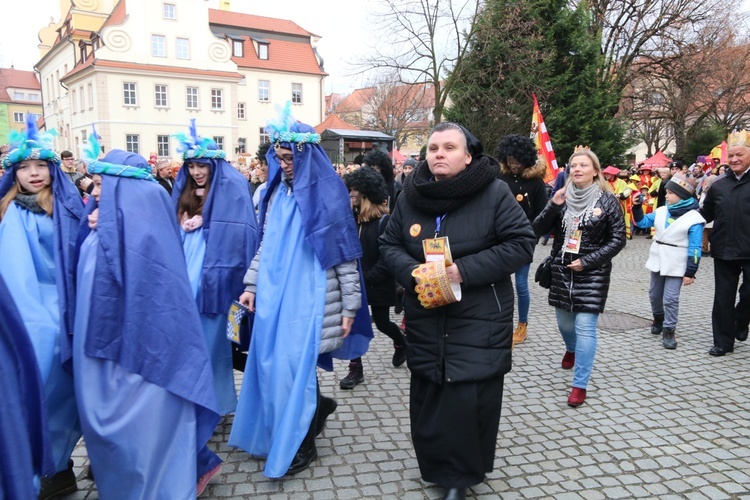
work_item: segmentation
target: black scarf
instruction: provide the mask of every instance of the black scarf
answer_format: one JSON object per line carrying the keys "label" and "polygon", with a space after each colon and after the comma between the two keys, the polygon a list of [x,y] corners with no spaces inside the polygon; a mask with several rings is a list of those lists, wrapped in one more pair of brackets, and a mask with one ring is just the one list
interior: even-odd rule
{"label": "black scarf", "polygon": [[495,180],[500,171],[499,163],[490,156],[480,154],[473,157],[471,162],[464,171],[452,178],[435,181],[426,161],[421,162],[406,179],[402,190],[411,206],[423,212],[437,215],[447,213],[463,205]]}
{"label": "black scarf", "polygon": [[39,194],[30,194],[18,193],[15,198],[15,202],[20,206],[28,210],[33,213],[38,214],[46,214],[45,210],[39,205],[37,199]]}

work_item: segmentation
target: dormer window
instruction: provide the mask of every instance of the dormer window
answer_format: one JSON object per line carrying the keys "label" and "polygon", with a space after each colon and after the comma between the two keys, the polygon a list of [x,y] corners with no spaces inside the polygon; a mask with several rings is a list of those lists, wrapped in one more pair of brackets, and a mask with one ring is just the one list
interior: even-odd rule
{"label": "dormer window", "polygon": [[258,46],[258,55],[259,59],[264,60],[268,60],[269,58],[269,45],[266,43],[259,43]]}
{"label": "dormer window", "polygon": [[244,52],[243,49],[243,41],[241,40],[232,40],[232,44],[233,50],[232,52],[234,57],[243,57]]}

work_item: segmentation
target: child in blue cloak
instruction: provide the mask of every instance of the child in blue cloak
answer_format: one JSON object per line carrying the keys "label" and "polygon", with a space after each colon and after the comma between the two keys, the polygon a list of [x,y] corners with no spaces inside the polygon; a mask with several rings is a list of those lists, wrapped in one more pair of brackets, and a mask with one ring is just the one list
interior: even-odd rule
{"label": "child in blue cloak", "polygon": [[310,126],[294,121],[288,102],[280,120],[266,127],[274,147],[268,150],[269,180],[260,205],[260,226],[262,230],[262,245],[245,275],[246,292],[238,299],[256,314],[237,411],[228,443],[253,455],[266,458],[264,474],[272,479],[306,470],[317,456],[314,437],[322,431],[325,419],[337,406],[333,399],[320,397],[315,364],[332,371],[332,357],[349,360],[363,355],[367,350],[372,332],[358,261],[362,253],[350,205],[348,192],[319,143],[321,138]]}
{"label": "child in blue cloak", "polygon": [[41,498],[76,491],[76,481],[70,456],[81,434],[75,399],[73,379],[67,364],[70,358],[69,335],[72,331],[73,314],[70,310],[73,285],[75,239],[79,222],[83,212],[83,204],[76,188],[60,170],[60,158],[53,150],[54,132],[39,134],[34,119],[30,117],[23,132],[11,132],[10,140],[11,148],[1,162],[6,174],[0,180],[0,258],[0,274],[7,284],[31,340],[42,381],[48,418],[46,427],[51,443],[51,453],[55,475],[42,479]]}
{"label": "child in blue cloak", "polygon": [[219,149],[214,141],[197,136],[195,120],[191,120],[189,134],[180,133],[173,135],[179,140],[178,149],[184,162],[174,183],[172,199],[182,238],[184,252],[194,296],[197,303],[213,369],[220,414],[235,412],[237,401],[233,372],[231,343],[226,336],[227,315],[232,302],[243,291],[242,274],[249,265],[257,249],[257,227],[249,184],[245,178],[225,160],[225,152]]}
{"label": "child in blue cloak", "polygon": [[[180,259],[181,241],[168,195],[152,177],[147,161],[139,155],[114,149],[99,161],[95,159],[100,148],[93,133],[86,147],[94,188],[86,209],[87,219],[81,224],[77,272],[75,331],[73,346],[76,390],[86,446],[100,497],[126,499],[153,498],[196,498],[220,467],[220,460],[205,447],[219,420],[210,362],[184,261]],[[204,477],[198,462],[201,452],[214,456],[211,473]]]}

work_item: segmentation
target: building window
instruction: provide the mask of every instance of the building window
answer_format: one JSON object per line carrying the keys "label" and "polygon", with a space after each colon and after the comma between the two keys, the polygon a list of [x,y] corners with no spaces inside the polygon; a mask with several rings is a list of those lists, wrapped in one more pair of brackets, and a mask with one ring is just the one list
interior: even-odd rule
{"label": "building window", "polygon": [[152,56],[157,57],[166,57],[166,41],[165,36],[161,35],[152,35]]}
{"label": "building window", "polygon": [[176,58],[181,59],[190,59],[189,50],[189,40],[185,38],[177,38],[176,41],[175,52],[176,50]]}
{"label": "building window", "polygon": [[76,90],[72,90],[71,93],[70,104],[72,113],[76,113],[77,109]]}
{"label": "building window", "polygon": [[22,112],[14,112],[13,114],[15,123],[23,123],[24,121],[24,113]]}
{"label": "building window", "polygon": [[239,138],[238,139],[238,147],[236,148],[236,152],[240,154],[242,154],[246,153],[246,139],[241,137]]}
{"label": "building window", "polygon": [[302,102],[302,84],[300,83],[292,83],[292,95],[291,99],[292,103],[299,104],[303,103]]}
{"label": "building window", "polygon": [[155,107],[168,107],[167,94],[167,86],[158,84],[154,86],[155,90]]}
{"label": "building window", "polygon": [[137,106],[136,89],[136,83],[123,83],[123,104],[126,106]]}
{"label": "building window", "polygon": [[164,3],[163,6],[163,18],[172,20],[176,19],[176,11],[175,6],[174,4]]}
{"label": "building window", "polygon": [[266,131],[264,127],[260,127],[262,128],[259,128],[259,144],[262,145],[270,142],[270,136]]}
{"label": "building window", "polygon": [[232,43],[232,55],[235,57],[243,57],[243,41],[239,40],[233,40]]}
{"label": "building window", "polygon": [[245,109],[245,103],[238,103],[237,106],[237,118],[241,120],[247,119],[246,118]]}
{"label": "building window", "polygon": [[223,150],[224,150],[224,137],[220,136],[214,136],[213,138],[214,142],[216,142],[218,149]]}
{"label": "building window", "polygon": [[94,95],[93,84],[89,83],[88,86],[89,107],[89,109],[93,109],[94,101]]}
{"label": "building window", "polygon": [[82,131],[81,132],[81,137],[82,144],[87,144],[88,142],[88,131],[84,130]]}
{"label": "building window", "polygon": [[211,89],[211,110],[223,110],[223,89]]}
{"label": "building window", "polygon": [[259,80],[258,85],[258,100],[266,102],[270,100],[270,81],[266,80]]}
{"label": "building window", "polygon": [[139,135],[135,134],[126,134],[126,150],[129,152],[139,154]]}
{"label": "building window", "polygon": [[198,109],[199,105],[198,96],[198,87],[187,87],[186,96],[187,94],[187,109]]}
{"label": "building window", "polygon": [[13,98],[15,100],[24,100],[25,98],[25,94],[22,92],[14,91]]}
{"label": "building window", "polygon": [[166,157],[170,156],[169,135],[157,135],[157,155],[160,157]]}
{"label": "building window", "polygon": [[259,59],[264,60],[268,60],[269,58],[268,44],[260,43],[259,42],[258,49],[258,55]]}
{"label": "building window", "polygon": [[86,107],[85,102],[85,95],[83,85],[79,87],[80,107],[80,111],[84,111]]}

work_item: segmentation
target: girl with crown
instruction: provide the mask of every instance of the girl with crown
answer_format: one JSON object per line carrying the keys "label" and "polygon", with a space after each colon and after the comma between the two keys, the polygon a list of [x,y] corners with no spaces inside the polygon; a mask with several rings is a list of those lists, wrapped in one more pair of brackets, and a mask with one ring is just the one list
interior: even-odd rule
{"label": "girl with crown", "polygon": [[0,274],[7,284],[31,339],[42,380],[48,417],[47,428],[51,442],[55,476],[42,480],[41,497],[73,492],[77,486],[70,456],[81,434],[75,400],[73,380],[69,364],[73,315],[69,308],[73,292],[74,250],[78,224],[83,212],[83,203],[77,190],[60,169],[60,158],[52,149],[54,133],[39,133],[33,118],[28,118],[24,132],[11,132],[11,148],[1,163],[6,173],[0,181],[0,260]]}
{"label": "girl with crown", "polygon": [[85,148],[94,185],[79,235],[73,355],[76,393],[87,450],[100,498],[195,498],[207,481],[201,483],[197,460],[205,446],[219,420],[208,353],[184,261],[173,258],[181,252],[181,241],[169,198],[151,174],[149,164],[140,155],[113,149],[102,160],[97,159],[100,148],[94,131]]}

